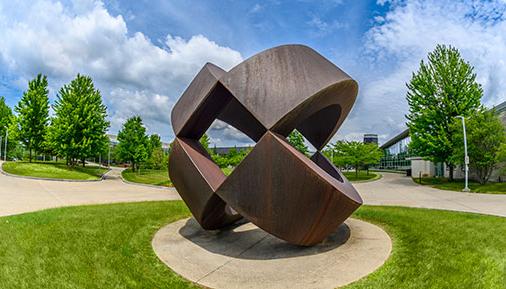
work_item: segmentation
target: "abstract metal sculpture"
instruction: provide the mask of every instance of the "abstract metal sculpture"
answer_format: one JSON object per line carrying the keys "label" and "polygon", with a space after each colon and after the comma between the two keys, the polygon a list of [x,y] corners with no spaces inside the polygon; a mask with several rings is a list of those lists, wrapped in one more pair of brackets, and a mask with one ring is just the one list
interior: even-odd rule
{"label": "abstract metal sculpture", "polygon": [[[290,243],[307,246],[319,243],[348,218],[362,203],[362,198],[336,167],[320,152],[339,128],[351,109],[357,95],[358,85],[353,79],[325,58],[310,48],[302,45],[285,45],[266,50],[244,61],[227,72],[208,62],[196,76],[172,110],[171,120],[176,137],[169,160],[170,178],[195,218],[204,229],[220,229],[244,217],[262,229]],[[253,149],[227,178],[198,141],[217,118],[243,132],[257,143]],[[310,159],[292,147],[285,137],[296,128],[318,150]]]}

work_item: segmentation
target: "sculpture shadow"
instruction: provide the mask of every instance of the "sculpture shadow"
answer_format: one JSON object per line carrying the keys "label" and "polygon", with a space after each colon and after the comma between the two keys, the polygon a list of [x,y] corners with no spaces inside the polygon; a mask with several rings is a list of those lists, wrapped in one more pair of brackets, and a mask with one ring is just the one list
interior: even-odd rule
{"label": "sculpture shadow", "polygon": [[339,226],[335,232],[331,234],[322,242],[316,245],[307,247],[290,244],[264,231],[243,219],[237,223],[221,230],[207,231],[201,228],[194,218],[190,218],[186,222],[179,230],[179,234],[191,242],[207,251],[217,254],[241,259],[262,260],[282,259],[314,255],[320,254],[334,249],[346,243],[350,237],[350,228],[344,223]]}

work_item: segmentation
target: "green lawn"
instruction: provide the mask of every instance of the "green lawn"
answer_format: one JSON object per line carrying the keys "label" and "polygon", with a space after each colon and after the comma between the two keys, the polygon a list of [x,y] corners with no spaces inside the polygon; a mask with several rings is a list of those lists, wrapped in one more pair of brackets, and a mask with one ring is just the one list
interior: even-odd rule
{"label": "green lawn", "polygon": [[[170,187],[174,185],[172,183],[169,179],[168,170],[164,169],[165,170],[142,169],[138,172],[134,172],[129,169],[125,169],[122,173],[123,178],[128,181],[138,183]],[[232,172],[233,168],[222,168],[222,171],[228,176]]]}
{"label": "green lawn", "polygon": [[347,172],[342,172],[346,178],[350,181],[361,181],[377,179],[380,177],[380,174],[370,171],[369,171],[368,175],[366,171],[359,171],[358,174],[358,178],[357,176],[355,172],[356,171],[345,171]]}
{"label": "green lawn", "polygon": [[134,172],[130,169],[122,170],[122,177],[126,180],[132,182],[146,184],[162,186],[171,187],[172,183],[169,178],[168,171],[167,169],[160,170],[148,169],[143,169],[141,168],[140,172]]}
{"label": "green lawn", "polygon": [[63,163],[51,162],[7,162],[3,164],[2,168],[5,172],[16,175],[37,177],[44,178],[69,179],[70,180],[99,180],[104,173],[107,172],[107,169],[94,166],[88,166],[84,167],[77,165],[72,168]]}
{"label": "green lawn", "polygon": [[[443,190],[462,191],[465,185],[463,180],[456,180],[450,183],[447,178],[422,178],[421,185],[428,185]],[[472,192],[480,193],[499,194],[506,194],[506,182],[498,183],[494,182],[490,182],[484,185],[482,185],[477,182],[469,182],[469,185],[468,185]],[[419,178],[412,178],[416,183],[420,183]]]}
{"label": "green lawn", "polygon": [[[163,225],[190,215],[182,201],[134,203],[73,207],[54,209],[14,216],[0,218],[0,281],[2,289],[21,288],[191,288],[195,286],[169,270],[155,255],[151,246],[152,236]],[[385,228],[394,241],[392,255],[382,268],[348,287],[352,288],[504,288],[506,269],[506,218],[433,210],[392,207],[377,207],[363,206],[354,216],[375,223]]]}

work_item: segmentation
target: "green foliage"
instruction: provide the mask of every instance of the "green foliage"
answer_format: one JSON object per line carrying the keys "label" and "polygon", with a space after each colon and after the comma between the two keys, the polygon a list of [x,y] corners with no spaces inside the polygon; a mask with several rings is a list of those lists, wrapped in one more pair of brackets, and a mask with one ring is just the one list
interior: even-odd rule
{"label": "green foliage", "polygon": [[6,133],[6,131],[11,124],[13,116],[11,108],[5,103],[5,99],[2,95],[2,97],[0,97],[0,136],[5,137]]}
{"label": "green foliage", "polygon": [[140,116],[135,116],[130,118],[124,123],[122,128],[118,134],[118,140],[119,142],[116,148],[116,152],[121,160],[130,162],[132,166],[132,171],[137,171],[140,164],[147,160],[149,147],[149,140],[146,134],[146,130],[143,124]]}
{"label": "green foliage", "polygon": [[146,163],[145,167],[157,170],[166,169],[167,167],[167,155],[166,155],[161,147],[157,147],[153,149],[152,148],[151,154],[149,158]]}
{"label": "green foliage", "polygon": [[153,134],[149,136],[148,147],[148,158],[144,166],[144,167],[157,170],[163,169],[167,169],[167,157],[162,148],[162,144],[160,136],[157,134]]}
{"label": "green foliage", "polygon": [[160,135],[156,134],[151,134],[149,138],[149,144],[150,150],[153,150],[157,148],[162,148],[162,144]]}
{"label": "green foliage", "polygon": [[334,145],[333,150],[333,154],[334,158],[333,161],[335,165],[340,167],[347,166],[351,166],[355,168],[356,177],[358,178],[358,171],[360,167],[364,167],[368,168],[369,165],[373,165],[378,163],[383,155],[383,153],[379,147],[375,144],[371,143],[365,144],[361,142],[353,141],[337,141]]}
{"label": "green foliage", "polygon": [[[466,119],[467,146],[469,159],[469,166],[477,175],[480,184],[485,184],[498,163],[505,160],[500,152],[501,146],[506,143],[506,135],[504,127],[500,119],[494,111],[477,111]],[[463,129],[460,119],[455,119],[451,129],[455,132],[453,135],[453,142],[455,145],[452,156],[452,162],[461,164],[464,162]]]}
{"label": "green foliage", "polygon": [[30,152],[29,158],[32,162],[32,150],[39,151],[43,148],[47,130],[49,110],[48,87],[47,77],[39,74],[32,80],[28,84],[28,90],[24,92],[22,97],[16,106],[15,109],[19,126],[19,139]]}
{"label": "green foliage", "polygon": [[290,144],[299,151],[304,154],[308,154],[308,148],[305,143],[304,137],[303,136],[299,131],[295,130],[293,130],[289,135],[287,139]]}
{"label": "green foliage", "polygon": [[251,152],[252,148],[241,149],[233,148],[228,153],[224,155],[220,155],[216,154],[213,152],[211,155],[213,160],[220,168],[235,167]]}
{"label": "green foliage", "polygon": [[209,147],[210,143],[210,139],[208,135],[206,134],[205,134],[199,139],[200,143],[205,150],[209,152],[211,152]]}
{"label": "green foliage", "polygon": [[459,115],[467,116],[480,107],[480,102],[483,92],[480,84],[476,83],[476,76],[471,65],[463,60],[458,50],[450,46],[438,45],[434,51],[428,54],[428,63],[421,61],[419,70],[413,74],[412,78],[408,84],[407,100],[409,105],[409,112],[406,116],[411,138],[410,148],[411,152],[435,162],[445,162],[450,168],[450,178],[453,178],[453,165],[450,158],[455,147],[452,126],[455,117]]}
{"label": "green foliage", "polygon": [[18,141],[19,137],[19,133],[17,125],[17,119],[13,114],[11,109],[5,102],[5,98],[0,96],[0,136],[1,140],[0,149],[1,147],[0,155],[3,159],[5,152],[5,144],[6,130],[7,132],[7,159],[18,158],[16,159],[21,159],[23,155],[23,150]]}
{"label": "green foliage", "polygon": [[59,92],[54,106],[55,116],[52,120],[48,138],[50,147],[56,154],[67,158],[67,162],[73,165],[76,160],[81,160],[84,167],[84,160],[89,157],[95,156],[106,151],[109,142],[106,132],[110,123],[106,120],[107,114],[105,105],[103,104],[100,92],[94,87],[92,78],[78,74],[76,78],[69,84],[63,86]]}

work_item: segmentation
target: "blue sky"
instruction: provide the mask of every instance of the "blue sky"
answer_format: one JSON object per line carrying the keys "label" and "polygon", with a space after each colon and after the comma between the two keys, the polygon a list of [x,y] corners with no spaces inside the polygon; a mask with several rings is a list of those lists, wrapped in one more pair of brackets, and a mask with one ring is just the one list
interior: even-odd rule
{"label": "blue sky", "polygon": [[[391,1],[385,0],[371,1],[332,0],[266,1],[98,1],[94,0],[66,1],[37,0],[33,1],[0,1],[0,33],[3,43],[0,47],[0,95],[6,96],[9,105],[14,106],[26,88],[28,80],[40,72],[48,75],[52,100],[60,87],[81,72],[92,76],[103,95],[111,121],[111,133],[116,133],[127,117],[141,114],[150,133],[159,133],[166,142],[173,138],[169,117],[171,108],[184,89],[205,62],[213,62],[227,70],[246,58],[265,49],[282,44],[297,43],[308,45],[327,57],[359,82],[360,90],[355,107],[335,138],[352,140],[359,139],[365,133],[379,133],[381,142],[403,130],[407,109],[405,84],[422,59],[439,43],[450,44],[460,49],[465,59],[475,66],[478,79],[485,91],[483,101],[486,106],[492,106],[506,100],[506,49],[506,3],[502,1]],[[209,132],[213,143],[219,145],[244,144],[250,142],[246,137],[229,126],[216,122]]]}

